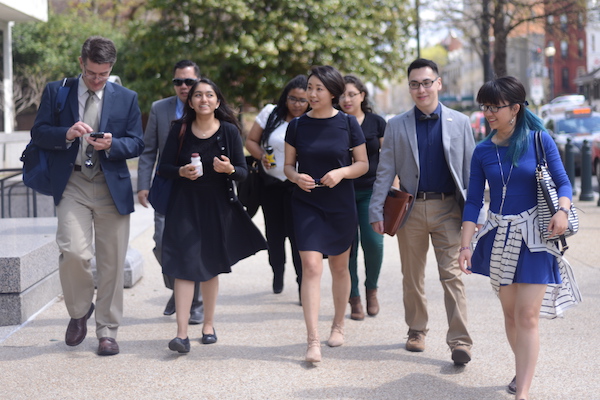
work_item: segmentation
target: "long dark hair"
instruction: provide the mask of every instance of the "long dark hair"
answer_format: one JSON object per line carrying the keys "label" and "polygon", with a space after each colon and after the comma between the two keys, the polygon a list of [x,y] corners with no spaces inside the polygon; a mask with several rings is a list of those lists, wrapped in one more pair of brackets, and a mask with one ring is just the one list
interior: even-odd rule
{"label": "long dark hair", "polygon": [[[527,108],[526,93],[524,86],[517,78],[510,76],[504,76],[487,82],[481,87],[477,95],[477,101],[479,104],[500,105],[503,101],[511,105],[519,104],[520,108],[516,116],[515,129],[509,140],[509,144],[507,156],[511,161],[514,166],[518,166],[518,160],[527,152],[529,145],[529,136],[530,130],[545,130],[542,120]],[[485,140],[490,140],[497,132],[493,131]]]}
{"label": "long dark hair", "polygon": [[345,83],[343,78],[341,74],[338,70],[331,66],[315,66],[311,68],[311,72],[308,78],[314,76],[319,79],[328,91],[334,96],[332,100],[332,104],[334,105],[339,103],[339,98],[345,91]]}
{"label": "long dark hair", "polygon": [[189,127],[196,118],[196,114],[189,104],[199,84],[203,83],[211,86],[216,95],[219,102],[219,106],[214,112],[216,118],[221,121],[225,121],[234,124],[238,129],[241,135],[241,126],[234,113],[227,103],[222,93],[216,84],[207,78],[202,78],[193,85],[188,94],[187,102],[184,107],[184,112],[180,122],[186,123]]}
{"label": "long dark hair", "polygon": [[357,77],[353,75],[347,75],[343,78],[346,84],[353,84],[360,92],[364,93],[364,98],[361,104],[361,109],[363,113],[372,113],[372,108],[368,99],[369,93],[366,87],[361,80]]}
{"label": "long dark hair", "polygon": [[276,106],[270,114],[262,134],[261,143],[263,146],[267,143],[271,133],[285,121],[289,112],[287,105],[287,98],[291,90],[296,89],[301,89],[306,90],[308,78],[304,75],[298,75],[288,82],[284,88],[277,102]]}

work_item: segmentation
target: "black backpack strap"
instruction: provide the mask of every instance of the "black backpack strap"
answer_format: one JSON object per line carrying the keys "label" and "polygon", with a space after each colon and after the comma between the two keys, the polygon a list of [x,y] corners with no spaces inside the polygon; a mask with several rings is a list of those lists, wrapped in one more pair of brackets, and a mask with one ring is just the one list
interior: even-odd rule
{"label": "black backpack strap", "polygon": [[55,125],[58,126],[59,124],[59,115],[63,110],[66,104],[66,101],[71,87],[77,78],[64,78],[60,87],[57,94],[55,108]]}
{"label": "black backpack strap", "polygon": [[350,121],[349,115],[346,113],[344,113],[345,116],[346,126],[348,133],[348,140],[349,138],[348,146],[348,150],[351,151],[352,151],[353,147],[352,146],[352,138],[350,125],[349,121]]}

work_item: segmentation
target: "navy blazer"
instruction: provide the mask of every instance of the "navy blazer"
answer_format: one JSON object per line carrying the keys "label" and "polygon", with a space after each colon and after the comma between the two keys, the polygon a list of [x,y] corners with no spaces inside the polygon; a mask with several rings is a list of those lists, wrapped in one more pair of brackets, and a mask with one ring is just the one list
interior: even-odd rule
{"label": "navy blazer", "polygon": [[[108,187],[118,212],[124,216],[134,211],[133,193],[130,174],[126,160],[140,155],[144,146],[141,116],[136,93],[119,85],[107,82],[104,91],[99,131],[112,133],[112,144],[109,152],[99,151],[98,154]],[[55,105],[57,93],[62,81],[51,82],[46,86],[31,134],[33,142],[38,146],[49,151],[49,165],[51,177],[52,194],[56,205],[58,205],[74,167],[81,139],[77,137],[73,143],[67,143],[66,134],[69,128],[79,120],[78,93],[78,80],[76,80],[70,89],[64,110],[60,113],[58,125],[55,119]]]}

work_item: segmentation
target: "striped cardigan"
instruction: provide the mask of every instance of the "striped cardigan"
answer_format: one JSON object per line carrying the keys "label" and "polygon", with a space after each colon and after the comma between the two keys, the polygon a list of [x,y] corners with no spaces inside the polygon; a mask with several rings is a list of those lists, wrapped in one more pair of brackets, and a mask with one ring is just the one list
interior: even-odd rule
{"label": "striped cardigan", "polygon": [[540,312],[540,317],[553,318],[560,316],[564,310],[581,302],[582,298],[571,267],[567,260],[560,252],[555,243],[544,240],[539,229],[537,206],[516,215],[501,215],[488,211],[488,217],[484,225],[475,237],[475,241],[493,229],[497,228],[490,258],[490,279],[493,288],[497,295],[501,285],[513,284],[514,276],[523,240],[531,252],[540,252],[545,251],[556,257],[562,282],[561,284],[548,284]]}

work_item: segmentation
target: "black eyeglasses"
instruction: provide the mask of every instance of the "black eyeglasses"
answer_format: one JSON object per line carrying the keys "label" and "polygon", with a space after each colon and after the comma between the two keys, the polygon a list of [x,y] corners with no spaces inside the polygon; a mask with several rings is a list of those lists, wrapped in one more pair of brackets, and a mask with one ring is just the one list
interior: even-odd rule
{"label": "black eyeglasses", "polygon": [[439,77],[433,80],[427,79],[426,79],[421,82],[415,81],[410,81],[409,84],[409,88],[413,90],[418,90],[421,85],[425,88],[429,88],[432,87],[433,83],[437,81]]}
{"label": "black eyeglasses", "polygon": [[501,106],[497,106],[480,104],[479,106],[480,110],[484,112],[488,110],[493,113],[497,113],[500,109],[511,106],[511,104],[509,104]]}
{"label": "black eyeglasses", "polygon": [[297,98],[293,96],[288,96],[287,99],[289,101],[292,103],[297,104],[304,105],[308,103],[308,100],[303,98]]}
{"label": "black eyeglasses", "polygon": [[92,145],[88,144],[88,145],[85,152],[87,159],[84,164],[88,168],[93,168],[94,164],[92,160],[92,159],[94,148]]}
{"label": "black eyeglasses", "polygon": [[195,79],[187,78],[186,79],[174,78],[172,81],[175,86],[180,86],[185,83],[186,86],[192,86],[199,80]]}

